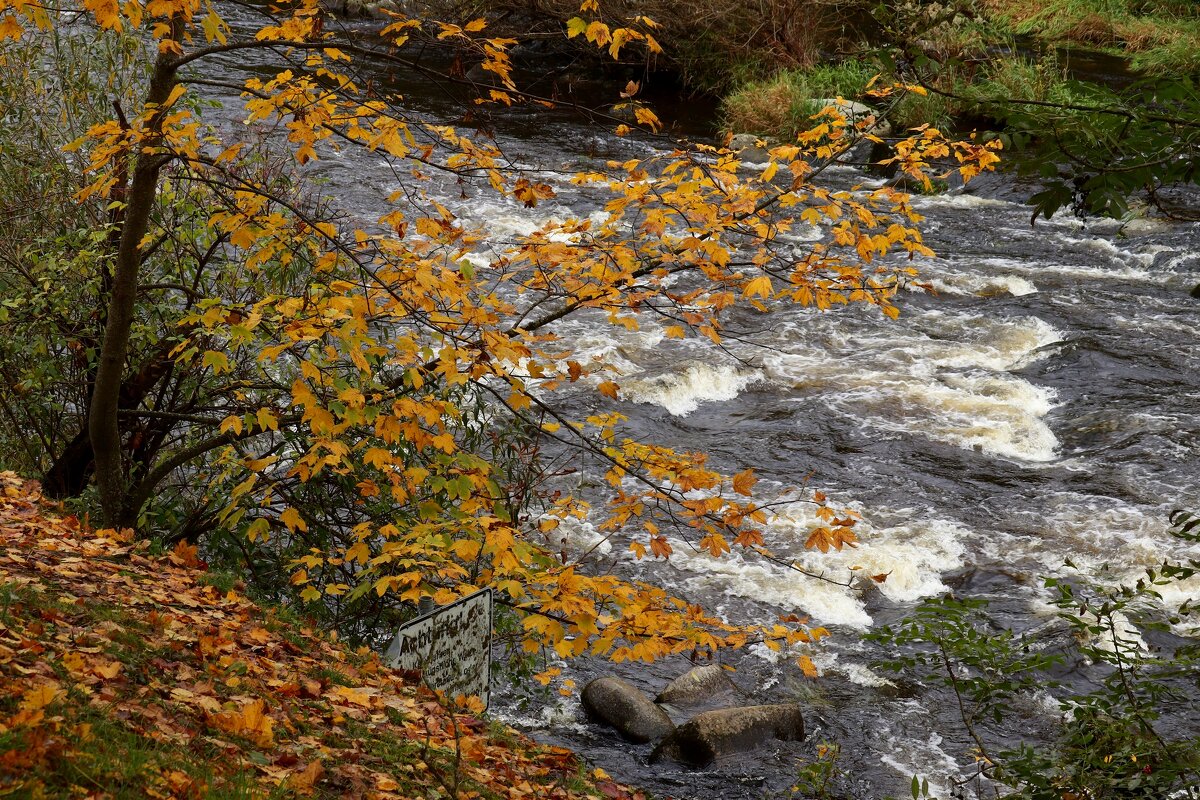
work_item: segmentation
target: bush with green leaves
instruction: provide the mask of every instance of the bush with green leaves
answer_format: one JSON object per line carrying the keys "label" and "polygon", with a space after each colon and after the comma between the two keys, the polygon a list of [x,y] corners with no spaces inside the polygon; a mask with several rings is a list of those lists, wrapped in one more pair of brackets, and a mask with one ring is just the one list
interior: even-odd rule
{"label": "bush with green leaves", "polygon": [[[912,674],[946,688],[957,705],[962,725],[975,744],[977,771],[958,787],[1027,800],[1163,800],[1200,798],[1200,726],[1193,709],[1200,692],[1200,625],[1192,600],[1165,611],[1161,591],[1200,576],[1200,559],[1169,561],[1146,571],[1137,581],[1106,587],[1054,577],[1046,581],[1059,617],[1071,632],[1072,648],[1046,649],[1035,632],[1018,633],[997,625],[983,599],[947,596],[927,601],[898,625],[885,627],[868,637],[898,652],[882,668]],[[1012,743],[1014,709],[1043,692],[1049,692],[1059,706],[1060,718],[1044,740]],[[1179,510],[1171,515],[1172,535],[1189,542],[1200,542],[1200,517]],[[1145,645],[1141,633],[1155,632],[1155,646]]]}

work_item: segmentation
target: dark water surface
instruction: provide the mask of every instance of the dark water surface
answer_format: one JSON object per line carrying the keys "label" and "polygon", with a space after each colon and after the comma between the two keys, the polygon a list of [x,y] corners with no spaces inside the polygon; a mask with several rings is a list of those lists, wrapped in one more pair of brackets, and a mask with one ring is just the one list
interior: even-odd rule
{"label": "dark water surface", "polygon": [[[734,318],[726,352],[701,341],[668,341],[650,319],[639,332],[614,331],[587,319],[565,320],[558,330],[581,354],[603,354],[622,368],[623,407],[636,433],[672,447],[704,449],[723,470],[755,467],[767,492],[804,479],[864,513],[860,548],[826,556],[802,549],[813,517],[804,505],[787,508],[769,530],[771,546],[815,569],[843,577],[851,566],[890,577],[869,592],[821,582],[761,562],[715,561],[679,546],[669,566],[637,564],[617,546],[597,550],[616,569],[665,581],[668,588],[738,618],[772,619],[780,612],[806,614],[835,633],[813,656],[823,679],[805,680],[793,662],[759,648],[731,658],[736,681],[754,702],[798,700],[808,707],[809,741],[775,747],[700,771],[646,763],[649,747],[626,745],[585,720],[576,699],[554,697],[528,709],[500,696],[498,714],[539,738],[575,748],[615,777],[676,798],[752,798],[787,795],[799,758],[810,758],[821,740],[838,742],[860,797],[907,796],[912,774],[924,775],[943,798],[948,777],[969,772],[971,747],[949,698],[930,687],[893,684],[870,666],[882,653],[858,639],[870,627],[900,618],[920,599],[948,591],[989,598],[1000,623],[1030,629],[1052,618],[1040,575],[1081,575],[1114,582],[1186,550],[1166,534],[1166,514],[1177,506],[1200,508],[1200,348],[1196,348],[1200,303],[1187,295],[1200,280],[1200,224],[1082,221],[1066,216],[1031,227],[1022,186],[994,177],[961,193],[917,199],[929,245],[939,254],[920,265],[937,294],[909,293],[897,322],[862,308],[819,314],[800,309]],[[533,210],[452,183],[441,187],[443,202],[464,219],[485,223],[498,240],[531,231],[547,219],[602,213],[594,198],[566,184],[565,175],[597,158],[645,157],[668,146],[657,140],[618,139],[574,116],[529,109],[493,121],[498,142],[514,162],[542,169],[560,197]],[[368,213],[400,179],[346,153],[318,166],[340,205]],[[586,662],[563,666],[576,683],[613,670],[653,693],[690,664],[679,657],[647,668]],[[422,79],[404,87],[415,116],[457,118],[452,90]],[[1020,709],[1013,736],[1044,730],[1057,708],[1048,694]],[[711,109],[697,107],[680,130],[697,137],[711,130]],[[835,168],[825,176],[839,186],[873,181],[852,168]],[[586,95],[588,82],[577,75],[562,78],[558,89]],[[1171,606],[1199,593],[1195,583],[1165,597]],[[575,413],[597,401],[590,394],[562,400]],[[578,543],[597,538],[586,522],[567,532]],[[228,78],[251,65],[229,59]],[[663,116],[690,111],[685,102]]]}

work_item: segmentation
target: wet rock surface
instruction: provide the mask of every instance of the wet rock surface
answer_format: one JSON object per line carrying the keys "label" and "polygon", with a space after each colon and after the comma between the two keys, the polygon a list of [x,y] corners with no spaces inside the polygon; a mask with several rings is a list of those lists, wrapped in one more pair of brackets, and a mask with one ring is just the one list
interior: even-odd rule
{"label": "wet rock surface", "polygon": [[698,714],[664,739],[651,755],[651,763],[669,759],[692,767],[702,767],[729,755],[755,749],[768,739],[795,741],[804,738],[803,716],[799,706],[791,704],[727,708]]}
{"label": "wet rock surface", "polygon": [[581,701],[590,718],[615,728],[623,738],[635,743],[644,743],[659,740],[674,730],[674,724],[664,710],[652,702],[649,697],[634,685],[620,678],[605,676],[592,681],[582,690]]}
{"label": "wet rock surface", "polygon": [[718,697],[735,693],[739,691],[725,669],[718,663],[693,668],[674,680],[657,695],[654,702],[676,706],[693,706],[710,701]]}

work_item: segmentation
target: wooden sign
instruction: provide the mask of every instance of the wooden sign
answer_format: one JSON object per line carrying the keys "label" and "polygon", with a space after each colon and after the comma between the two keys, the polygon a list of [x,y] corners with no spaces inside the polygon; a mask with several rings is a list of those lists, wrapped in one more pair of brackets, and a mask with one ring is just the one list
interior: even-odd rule
{"label": "wooden sign", "polygon": [[489,587],[400,626],[385,655],[385,659],[390,665],[408,670],[420,670],[428,684],[452,697],[459,695],[473,695],[481,698],[486,709],[490,701],[490,654],[493,625],[493,598]]}

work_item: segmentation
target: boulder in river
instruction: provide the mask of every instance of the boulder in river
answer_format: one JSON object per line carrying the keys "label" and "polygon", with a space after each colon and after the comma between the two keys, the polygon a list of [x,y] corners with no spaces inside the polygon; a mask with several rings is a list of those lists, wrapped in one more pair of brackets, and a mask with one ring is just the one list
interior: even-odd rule
{"label": "boulder in river", "polygon": [[623,679],[605,675],[592,681],[584,687],[581,698],[584,708],[592,718],[615,728],[626,739],[635,743],[644,743],[660,739],[673,731],[675,726],[667,714],[639,689]]}
{"label": "boulder in river", "polygon": [[702,703],[716,696],[735,691],[737,688],[719,663],[708,665],[695,667],[674,680],[658,694],[654,702],[680,706],[688,706]]}
{"label": "boulder in river", "polygon": [[[763,163],[770,161],[770,155],[768,148],[774,145],[752,134],[746,133],[738,133],[731,138],[729,146],[730,150],[739,152],[741,160],[746,162]],[[758,145],[761,140],[763,145]]]}
{"label": "boulder in river", "polygon": [[[892,125],[875,109],[862,103],[834,98],[816,98],[809,101],[810,107],[816,112],[831,106],[845,117],[847,124],[847,134],[863,137],[867,134],[881,138],[886,138],[892,134]],[[858,141],[835,159],[840,162],[863,162],[873,158],[872,153],[876,147],[874,142],[861,137]],[[874,117],[869,127],[858,131],[857,125]]]}
{"label": "boulder in river", "polygon": [[784,704],[728,708],[701,713],[677,728],[661,742],[651,755],[651,763],[667,758],[695,767],[703,767],[722,757],[756,748],[769,738],[787,741],[801,740],[804,736],[804,724],[801,710],[796,704]]}
{"label": "boulder in river", "polygon": [[861,103],[835,98],[817,98],[809,101],[811,107],[818,111],[831,106],[841,113],[850,125],[855,125],[874,116],[873,124],[864,131],[882,138],[892,135],[892,127],[876,109]]}

